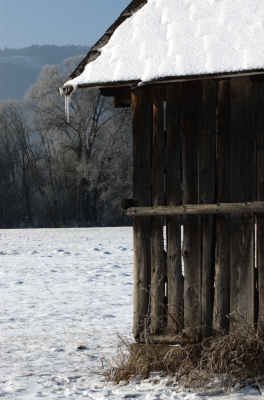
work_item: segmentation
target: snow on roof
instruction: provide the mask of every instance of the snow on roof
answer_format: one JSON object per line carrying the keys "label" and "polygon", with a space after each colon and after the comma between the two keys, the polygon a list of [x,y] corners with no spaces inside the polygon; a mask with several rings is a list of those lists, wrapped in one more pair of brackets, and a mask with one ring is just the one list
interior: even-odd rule
{"label": "snow on roof", "polygon": [[87,64],[83,72],[73,79],[66,81],[65,86],[94,85],[105,83],[140,81],[146,82],[161,78],[220,73],[225,73],[260,69],[264,69],[264,0],[149,0],[146,4],[117,28],[106,45],[100,49],[100,57]]}

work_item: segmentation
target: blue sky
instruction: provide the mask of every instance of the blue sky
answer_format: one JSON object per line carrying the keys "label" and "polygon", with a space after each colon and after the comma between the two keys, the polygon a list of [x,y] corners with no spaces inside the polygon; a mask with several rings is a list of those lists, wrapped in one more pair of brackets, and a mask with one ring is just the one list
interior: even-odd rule
{"label": "blue sky", "polygon": [[103,34],[130,2],[130,0],[0,0],[0,48],[8,47],[15,48],[27,47],[33,44],[48,44],[63,45],[72,44],[89,46],[94,44]]}

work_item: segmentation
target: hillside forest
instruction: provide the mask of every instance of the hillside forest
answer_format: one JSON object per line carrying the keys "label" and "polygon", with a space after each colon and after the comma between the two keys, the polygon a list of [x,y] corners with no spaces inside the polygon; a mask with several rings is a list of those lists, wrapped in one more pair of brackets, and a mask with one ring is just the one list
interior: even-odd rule
{"label": "hillside forest", "polygon": [[42,67],[47,64],[61,64],[64,59],[71,57],[77,56],[81,54],[85,54],[89,51],[90,47],[86,46],[70,45],[65,46],[45,45],[31,45],[33,46],[17,49],[8,48],[0,49],[0,101],[12,98],[22,100],[26,92],[31,85],[35,83]]}
{"label": "hillside forest", "polygon": [[22,100],[5,100],[0,102],[0,228],[85,226],[111,226],[126,225],[132,222],[124,215],[120,205],[121,199],[131,197],[132,161],[131,108],[115,109],[111,98],[103,97],[97,89],[79,90],[72,95],[70,110],[70,120],[68,124],[65,117],[64,101],[59,94],[58,89],[84,56],[75,56],[65,60],[62,66],[46,64],[42,69],[35,84],[30,87]]}

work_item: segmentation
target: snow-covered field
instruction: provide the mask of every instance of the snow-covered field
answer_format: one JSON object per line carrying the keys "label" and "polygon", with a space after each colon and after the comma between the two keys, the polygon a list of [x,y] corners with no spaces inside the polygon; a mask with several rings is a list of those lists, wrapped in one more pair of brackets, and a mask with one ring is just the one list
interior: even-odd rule
{"label": "snow-covered field", "polygon": [[241,399],[250,400],[261,394],[253,388],[247,388],[227,396],[222,396],[205,393],[195,394],[179,388],[167,386],[164,378],[157,384],[153,384],[151,380],[136,381],[128,385],[122,386],[104,383],[101,377],[94,373],[100,366],[102,357],[109,358],[116,353],[116,332],[129,336],[131,332],[133,287],[132,276],[133,259],[132,244],[132,228],[54,229],[0,230],[0,398],[9,399],[37,399],[41,398],[54,399],[130,399],[134,398],[159,400],[172,399]]}

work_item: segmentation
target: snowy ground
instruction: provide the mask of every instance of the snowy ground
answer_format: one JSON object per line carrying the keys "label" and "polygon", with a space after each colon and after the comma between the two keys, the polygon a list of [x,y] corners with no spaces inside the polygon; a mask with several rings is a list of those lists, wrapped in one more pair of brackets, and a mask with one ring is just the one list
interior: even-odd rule
{"label": "snowy ground", "polygon": [[116,351],[115,332],[129,336],[131,331],[132,313],[132,228],[94,228],[92,229],[56,229],[0,230],[0,398],[9,399],[37,399],[41,398],[54,399],[131,399],[137,398],[149,400],[184,399],[241,399],[250,400],[260,395],[258,391],[251,388],[225,396],[202,393],[195,394],[179,388],[166,386],[164,378],[156,385],[149,380],[137,381],[125,386],[105,384],[99,376],[92,372],[100,367],[102,357],[110,358]]}

